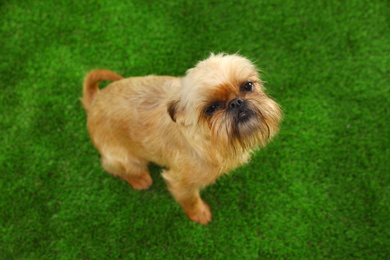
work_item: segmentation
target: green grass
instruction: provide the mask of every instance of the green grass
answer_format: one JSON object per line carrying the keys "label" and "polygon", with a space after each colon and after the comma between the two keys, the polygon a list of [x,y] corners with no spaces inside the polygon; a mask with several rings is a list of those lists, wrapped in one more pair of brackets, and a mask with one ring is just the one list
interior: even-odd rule
{"label": "green grass", "polygon": [[[7,259],[322,259],[389,259],[390,255],[390,133],[389,129],[390,103],[390,3],[381,0],[275,1],[166,1],[44,1],[10,0],[0,3],[0,191],[0,259]],[[128,184],[107,174],[101,169],[97,153],[91,143],[85,126],[86,118],[79,101],[83,76],[92,68],[107,68],[127,76],[154,74],[179,75],[212,52],[238,52],[254,61],[260,67],[269,93],[282,105],[285,115],[280,134],[267,148],[256,153],[251,163],[238,169],[202,192],[202,196],[212,207],[213,221],[206,227],[191,223],[170,196],[156,166],[150,166],[154,182],[150,190],[142,192],[133,191]]]}

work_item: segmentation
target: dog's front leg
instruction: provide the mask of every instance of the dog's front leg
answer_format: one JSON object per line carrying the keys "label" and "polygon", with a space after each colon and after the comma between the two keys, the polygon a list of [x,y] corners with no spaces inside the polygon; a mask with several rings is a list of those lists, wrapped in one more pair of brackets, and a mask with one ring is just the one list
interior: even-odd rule
{"label": "dog's front leg", "polygon": [[[164,172],[163,176],[168,186],[169,190],[177,202],[180,204],[188,218],[193,221],[204,225],[208,224],[212,220],[212,215],[209,207],[201,198],[199,194],[199,187],[190,182],[182,174],[178,174],[170,170]],[[175,177],[180,175],[180,178]]]}

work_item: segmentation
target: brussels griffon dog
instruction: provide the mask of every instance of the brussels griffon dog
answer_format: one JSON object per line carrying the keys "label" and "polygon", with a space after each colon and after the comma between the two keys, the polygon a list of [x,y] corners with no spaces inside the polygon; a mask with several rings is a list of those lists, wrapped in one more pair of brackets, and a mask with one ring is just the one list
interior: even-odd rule
{"label": "brussels griffon dog", "polygon": [[[108,70],[95,70],[87,74],[84,82],[82,102],[87,114],[87,127],[94,145],[100,153],[102,166],[106,171],[125,180],[136,190],[148,189],[153,182],[147,167],[149,161],[166,167],[162,174],[172,195],[181,206],[190,220],[204,225],[211,221],[210,207],[200,198],[199,189],[215,182],[218,177],[247,162],[252,151],[265,145],[277,134],[282,112],[278,104],[265,94],[263,85],[255,65],[247,59],[238,55],[212,54],[209,58],[200,62],[193,68],[188,70],[184,77],[154,76],[124,78]],[[98,87],[98,82],[104,80],[114,81],[101,91]]]}

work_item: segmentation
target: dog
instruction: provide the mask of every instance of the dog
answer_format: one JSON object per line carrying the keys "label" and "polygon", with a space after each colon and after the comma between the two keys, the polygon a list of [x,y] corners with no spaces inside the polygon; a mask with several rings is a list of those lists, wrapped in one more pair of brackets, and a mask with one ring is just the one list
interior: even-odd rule
{"label": "dog", "polygon": [[[236,54],[211,54],[208,58],[197,63],[195,67],[188,70],[184,77],[160,76],[151,75],[143,77],[135,77],[125,78],[109,70],[94,70],[87,74],[84,81],[82,103],[87,115],[87,126],[92,142],[100,153],[102,167],[108,172],[125,180],[136,190],[148,189],[153,183],[147,167],[150,161],[165,167],[162,174],[173,197],[179,203],[190,220],[202,224],[208,224],[212,218],[209,206],[200,198],[199,190],[215,182],[217,178],[235,168],[248,162],[253,151],[264,146],[277,134],[282,117],[281,107],[266,94],[256,66],[246,58]],[[103,80],[114,81],[99,91],[98,83]]]}

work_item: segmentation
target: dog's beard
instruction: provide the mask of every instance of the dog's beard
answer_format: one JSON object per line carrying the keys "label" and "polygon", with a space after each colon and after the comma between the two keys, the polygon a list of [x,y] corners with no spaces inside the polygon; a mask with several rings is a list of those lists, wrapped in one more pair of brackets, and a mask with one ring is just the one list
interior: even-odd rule
{"label": "dog's beard", "polygon": [[280,111],[276,103],[268,98],[264,99],[247,99],[242,108],[234,110],[227,110],[213,116],[210,121],[210,126],[213,139],[216,145],[225,147],[225,152],[229,154],[234,153],[232,154],[240,153],[251,150],[256,148],[265,146],[270,139],[275,135],[278,130],[278,124],[280,120]]}

